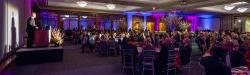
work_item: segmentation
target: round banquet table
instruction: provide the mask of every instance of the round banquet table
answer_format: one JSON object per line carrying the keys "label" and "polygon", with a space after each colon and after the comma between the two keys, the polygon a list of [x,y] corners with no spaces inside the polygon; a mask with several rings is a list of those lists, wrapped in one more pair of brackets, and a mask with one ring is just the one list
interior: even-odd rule
{"label": "round banquet table", "polygon": [[248,71],[248,68],[244,66],[239,67],[233,68],[231,69],[232,75],[250,75],[250,71]]}

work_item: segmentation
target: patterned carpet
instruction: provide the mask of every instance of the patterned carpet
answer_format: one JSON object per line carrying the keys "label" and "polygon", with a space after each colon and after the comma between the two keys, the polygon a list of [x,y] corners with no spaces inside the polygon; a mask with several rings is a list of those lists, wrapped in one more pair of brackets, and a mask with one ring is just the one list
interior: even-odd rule
{"label": "patterned carpet", "polygon": [[[79,45],[66,44],[64,47],[64,57],[63,61],[59,62],[47,63],[30,65],[20,66],[11,65],[7,70],[0,74],[1,75],[124,75],[126,74],[122,73],[122,66],[120,62],[121,58],[117,56],[118,57],[100,57],[93,53],[88,53],[82,54]],[[192,60],[190,64],[183,67],[181,71],[178,75],[201,75],[202,72],[201,67],[200,67],[198,62],[199,62],[198,58],[199,58],[198,52],[196,49],[198,48],[194,49],[193,50],[193,55],[191,59]],[[192,46],[195,48],[195,45]]]}

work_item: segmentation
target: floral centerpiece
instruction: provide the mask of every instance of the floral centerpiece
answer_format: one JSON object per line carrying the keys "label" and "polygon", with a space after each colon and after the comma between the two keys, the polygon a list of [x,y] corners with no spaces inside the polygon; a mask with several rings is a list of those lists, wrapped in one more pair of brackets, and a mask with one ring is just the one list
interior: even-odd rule
{"label": "floral centerpiece", "polygon": [[56,46],[61,46],[59,45],[63,44],[64,38],[63,40],[64,34],[59,30],[61,29],[52,29],[51,34],[52,34],[52,38],[51,39],[53,43],[55,43]]}
{"label": "floral centerpiece", "polygon": [[191,24],[185,21],[180,21],[179,25],[180,23],[179,27],[180,26],[179,28],[184,31],[188,31],[188,29],[191,25]]}

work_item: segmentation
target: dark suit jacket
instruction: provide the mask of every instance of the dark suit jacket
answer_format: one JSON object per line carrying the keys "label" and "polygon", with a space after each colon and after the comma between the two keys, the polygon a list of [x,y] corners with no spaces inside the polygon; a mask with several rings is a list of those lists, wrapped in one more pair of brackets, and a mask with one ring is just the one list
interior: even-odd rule
{"label": "dark suit jacket", "polygon": [[222,62],[218,59],[215,58],[211,56],[207,57],[202,58],[201,62],[200,62],[203,67],[204,65],[205,69],[206,75],[232,75],[231,72],[230,68],[228,67]]}
{"label": "dark suit jacket", "polygon": [[26,32],[30,33],[28,32],[34,32],[36,28],[34,28],[38,26],[36,25],[35,20],[30,17],[27,22],[27,25]]}
{"label": "dark suit jacket", "polygon": [[245,66],[246,64],[246,62],[244,54],[243,54],[238,51],[232,51],[230,54],[231,67],[233,68],[236,67]]}

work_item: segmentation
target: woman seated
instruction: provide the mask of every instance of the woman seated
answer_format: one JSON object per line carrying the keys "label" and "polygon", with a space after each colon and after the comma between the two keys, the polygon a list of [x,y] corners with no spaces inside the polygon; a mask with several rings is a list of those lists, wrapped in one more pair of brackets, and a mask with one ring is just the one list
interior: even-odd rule
{"label": "woman seated", "polygon": [[142,46],[143,50],[155,50],[154,46],[153,46],[151,38],[149,36],[147,37],[146,38],[144,41]]}

